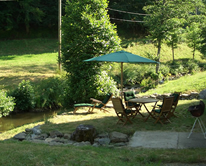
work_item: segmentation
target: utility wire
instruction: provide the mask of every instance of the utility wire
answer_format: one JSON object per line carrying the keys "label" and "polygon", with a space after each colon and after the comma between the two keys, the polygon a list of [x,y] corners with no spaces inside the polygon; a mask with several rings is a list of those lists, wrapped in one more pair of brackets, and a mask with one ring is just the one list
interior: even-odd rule
{"label": "utility wire", "polygon": [[141,21],[129,20],[121,19],[115,18],[111,18],[110,16],[110,19],[122,21],[131,22],[143,22],[145,21]]}
{"label": "utility wire", "polygon": [[131,14],[138,15],[151,15],[149,14],[145,14],[139,13],[129,12],[120,10],[108,8],[106,8],[106,9],[118,12]]}

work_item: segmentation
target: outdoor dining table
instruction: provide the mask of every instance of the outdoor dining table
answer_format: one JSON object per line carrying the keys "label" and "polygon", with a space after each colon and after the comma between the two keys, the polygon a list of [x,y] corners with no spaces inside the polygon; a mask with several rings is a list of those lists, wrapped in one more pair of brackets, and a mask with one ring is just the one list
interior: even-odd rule
{"label": "outdoor dining table", "polygon": [[[149,115],[148,115],[145,120],[146,122],[151,115],[154,119],[154,116],[152,114],[153,107],[154,109],[156,105],[159,100],[158,99],[150,98],[132,98],[134,99],[130,99],[129,102],[138,103],[139,103],[139,104],[144,106]],[[148,103],[154,103],[154,104],[151,110],[148,109],[146,105]]]}

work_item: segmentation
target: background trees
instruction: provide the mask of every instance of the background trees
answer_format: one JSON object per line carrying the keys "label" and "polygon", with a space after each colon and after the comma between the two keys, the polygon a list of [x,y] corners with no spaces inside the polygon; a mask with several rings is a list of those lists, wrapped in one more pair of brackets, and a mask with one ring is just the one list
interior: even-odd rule
{"label": "background trees", "polygon": [[68,84],[70,88],[68,90],[68,101],[72,103],[77,102],[87,101],[90,97],[94,97],[107,93],[108,91],[112,91],[112,89],[101,89],[100,83],[106,81],[100,78],[103,78],[100,67],[101,67],[102,63],[96,62],[83,62],[83,60],[109,53],[120,49],[120,40],[116,33],[115,26],[109,22],[109,17],[105,9],[108,5],[106,0],[87,0],[77,1],[73,0],[68,2],[68,5],[66,5],[65,16],[63,17],[62,28],[62,60],[63,66],[67,73],[69,83]]}

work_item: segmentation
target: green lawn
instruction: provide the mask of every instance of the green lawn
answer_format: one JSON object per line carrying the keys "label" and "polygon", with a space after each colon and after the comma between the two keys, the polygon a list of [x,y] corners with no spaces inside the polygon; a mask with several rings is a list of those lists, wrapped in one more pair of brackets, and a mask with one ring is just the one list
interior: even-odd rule
{"label": "green lawn", "polygon": [[[114,166],[137,165],[162,165],[159,163],[206,163],[206,153],[205,149],[180,149],[176,150],[168,149],[156,149],[132,148],[122,148],[94,147],[88,146],[84,147],[68,146],[53,146],[24,142],[12,141],[14,140],[4,141],[11,138],[16,134],[25,130],[25,128],[31,128],[41,123],[41,128],[43,132],[58,130],[65,133],[72,133],[79,124],[92,124],[100,133],[105,132],[118,131],[127,134],[131,136],[135,131],[151,131],[155,130],[170,131],[180,131],[189,132],[193,124],[194,120],[187,110],[190,105],[198,104],[199,100],[180,100],[176,112],[177,118],[172,118],[170,123],[163,126],[160,124],[154,124],[154,120],[150,119],[145,123],[139,115],[133,120],[133,124],[128,124],[124,126],[116,124],[117,118],[112,108],[109,113],[104,113],[96,110],[93,114],[86,114],[84,108],[77,111],[77,115],[72,115],[73,108],[66,110],[61,110],[62,114],[53,116],[49,119],[38,122],[25,125],[0,134],[0,156],[0,165],[15,166],[27,165],[30,166],[48,166],[52,165],[56,166],[77,165],[110,165]],[[38,82],[41,79],[52,76],[58,73],[57,66],[57,39],[35,39],[31,40],[0,41],[0,84],[2,89],[8,89],[17,85],[21,80],[26,79]],[[191,76],[186,76],[179,79],[157,86],[159,87],[146,93],[162,93],[176,91],[187,92],[196,91],[200,91],[205,88],[205,80],[204,76],[206,73],[202,72]],[[153,55],[157,50],[150,44],[145,45],[136,43],[133,47],[130,47],[124,50],[143,55],[146,55],[150,50]],[[188,57],[193,56],[184,45],[177,51],[178,58],[182,58],[187,55]],[[170,56],[170,52],[167,47],[163,47],[164,52],[168,57],[161,57],[165,62],[171,60]],[[201,57],[199,52],[196,58],[204,62]],[[196,127],[194,132],[201,132],[200,128]],[[206,118],[204,113],[203,117],[204,123]],[[127,41],[131,43],[135,41]]]}

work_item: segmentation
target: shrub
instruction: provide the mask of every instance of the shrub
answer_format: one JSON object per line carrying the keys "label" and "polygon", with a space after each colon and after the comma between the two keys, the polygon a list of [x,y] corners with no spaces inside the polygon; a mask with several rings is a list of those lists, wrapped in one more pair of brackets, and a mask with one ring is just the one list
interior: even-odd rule
{"label": "shrub", "polygon": [[156,87],[157,86],[156,81],[155,81],[150,77],[147,78],[142,80],[141,84],[140,85],[142,89],[148,90]]}
{"label": "shrub", "polygon": [[41,81],[36,88],[36,91],[41,93],[38,93],[40,94],[36,95],[36,99],[37,107],[49,109],[54,109],[58,108],[62,106],[63,99],[65,86],[66,84],[66,79],[63,77],[52,77]]}
{"label": "shrub", "polygon": [[189,60],[187,64],[187,67],[190,73],[192,73],[192,74],[198,71],[200,71],[200,68],[198,64],[196,64],[198,63],[192,60]]}
{"label": "shrub", "polygon": [[23,80],[18,86],[12,93],[11,96],[15,97],[15,102],[16,104],[15,109],[19,110],[20,111],[29,111],[29,109],[31,109],[35,107],[35,99],[34,90],[29,80],[27,81]]}
{"label": "shrub", "polygon": [[65,14],[63,18],[62,29],[62,57],[61,61],[65,71],[67,72],[69,88],[66,90],[68,94],[66,95],[68,103],[72,104],[76,101],[77,102],[86,102],[91,96],[96,97],[98,94],[99,87],[97,87],[96,79],[100,71],[100,67],[101,67],[103,63],[97,62],[84,62],[83,60],[91,58],[110,53],[115,51],[120,50],[120,39],[117,34],[116,27],[115,25],[111,24],[106,8],[108,7],[108,0],[83,0],[81,1],[73,1],[65,6]]}
{"label": "shrub", "polygon": [[159,70],[162,74],[164,77],[168,76],[170,72],[170,70],[169,66],[162,64],[160,64],[160,70]]}
{"label": "shrub", "polygon": [[102,71],[97,77],[97,82],[95,83],[97,83],[99,88],[98,89],[98,95],[100,96],[104,96],[109,93],[113,93],[114,97],[115,96],[119,95],[119,90],[117,89],[116,82],[110,77],[108,75],[106,71]]}
{"label": "shrub", "polygon": [[0,117],[9,115],[9,111],[10,112],[14,110],[15,103],[14,102],[14,98],[10,96],[6,96],[8,95],[3,91],[0,91]]}

